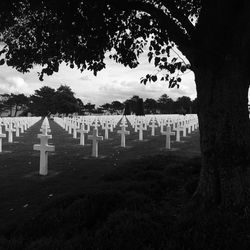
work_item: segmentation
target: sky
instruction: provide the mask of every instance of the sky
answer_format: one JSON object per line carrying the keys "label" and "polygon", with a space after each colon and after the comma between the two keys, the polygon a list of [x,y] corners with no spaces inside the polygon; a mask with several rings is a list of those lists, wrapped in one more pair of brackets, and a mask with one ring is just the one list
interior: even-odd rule
{"label": "sky", "polygon": [[191,71],[187,73],[182,77],[180,88],[168,89],[168,83],[159,81],[154,83],[148,83],[146,86],[140,83],[140,78],[149,73],[153,74],[157,72],[153,64],[148,63],[146,52],[140,56],[140,64],[136,69],[131,69],[115,62],[107,57],[105,60],[106,68],[94,76],[92,72],[88,71],[80,72],[80,70],[72,69],[64,64],[62,64],[58,73],[55,73],[51,76],[44,75],[44,81],[39,80],[37,72],[41,71],[41,66],[35,66],[30,73],[23,74],[6,65],[0,66],[0,94],[5,93],[23,93],[27,95],[33,94],[35,90],[43,86],[48,86],[57,89],[61,84],[70,86],[76,97],[81,99],[85,103],[90,102],[99,105],[117,100],[122,102],[134,95],[137,95],[144,99],[149,98],[153,98],[157,100],[161,95],[165,93],[175,100],[177,98],[183,96],[188,96],[192,99],[196,98],[196,93],[193,73]]}

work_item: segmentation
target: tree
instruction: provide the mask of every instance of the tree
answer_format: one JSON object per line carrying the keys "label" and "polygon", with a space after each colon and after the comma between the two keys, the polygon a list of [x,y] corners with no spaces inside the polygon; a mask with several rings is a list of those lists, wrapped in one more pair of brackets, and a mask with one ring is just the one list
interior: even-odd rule
{"label": "tree", "polygon": [[23,112],[25,108],[26,110],[29,102],[29,98],[23,94],[15,94],[11,93],[9,96],[9,94],[5,94],[1,95],[1,101],[0,106],[2,111],[4,111],[8,110],[11,117],[12,116],[17,116],[17,112],[22,110]]}
{"label": "tree", "polygon": [[158,109],[159,108],[161,113],[168,114],[175,113],[174,110],[174,102],[167,94],[163,94],[157,101],[158,105]]}
{"label": "tree", "polygon": [[177,98],[177,100],[175,102],[175,113],[181,114],[185,114],[190,113],[191,108],[192,104],[192,102],[190,98],[191,97],[184,96]]}
{"label": "tree", "polygon": [[[239,1],[215,0],[126,0],[122,1],[110,0],[61,1],[59,6],[55,0],[45,0],[43,1],[32,1],[28,4],[13,7],[9,1],[1,1],[0,14],[2,38],[6,45],[4,49],[5,57],[1,63],[5,62],[21,71],[25,72],[35,64],[42,64],[44,68],[41,73],[40,79],[46,74],[50,75],[58,70],[60,64],[63,60],[72,67],[92,70],[95,74],[105,67],[104,58],[105,52],[114,48],[114,53],[109,56],[116,61],[132,68],[138,66],[138,57],[143,51],[145,44],[149,44],[148,58],[160,69],[166,72],[161,79],[167,81],[170,87],[178,86],[181,80],[180,75],[190,69],[194,72],[197,91],[198,112],[202,158],[202,166],[199,184],[193,198],[202,206],[217,206],[230,208],[236,205],[247,206],[249,200],[248,181],[250,161],[250,126],[248,108],[250,34],[250,3],[246,0]],[[177,56],[171,57],[170,51],[176,52],[176,46],[188,60],[190,64]],[[150,81],[157,81],[157,75],[147,75],[141,82],[145,84]]]}
{"label": "tree", "polygon": [[144,103],[144,108],[145,106],[146,113],[151,113],[155,114],[156,113],[157,105],[157,101],[151,98],[147,98]]}
{"label": "tree", "polygon": [[35,94],[30,96],[30,98],[29,111],[33,114],[39,116],[48,116],[48,115],[56,113],[55,108],[55,89],[51,88],[47,86],[44,86],[37,90],[35,90]]}
{"label": "tree", "polygon": [[131,106],[129,101],[125,101],[124,104],[125,106],[124,113],[125,117],[127,115],[131,115]]}
{"label": "tree", "polygon": [[83,114],[84,105],[81,99],[79,98],[76,99],[77,107],[77,111],[79,114]]}
{"label": "tree", "polygon": [[135,95],[132,98],[128,99],[124,102],[125,108],[125,115],[135,114],[138,115],[144,115],[144,110],[143,101],[139,96]]}
{"label": "tree", "polygon": [[88,111],[86,112],[93,113],[95,110],[95,104],[91,104],[89,101],[85,106],[84,104],[84,109]]}
{"label": "tree", "polygon": [[114,112],[121,112],[124,108],[124,106],[121,102],[117,101],[113,101],[111,104],[111,108],[113,111]]}
{"label": "tree", "polygon": [[83,103],[79,103],[79,100],[77,102],[77,100],[74,96],[74,94],[70,87],[66,85],[62,85],[56,90],[55,95],[55,100],[54,98],[55,106],[55,111],[60,114],[67,114],[65,115],[71,114],[78,111],[79,109],[79,104],[81,105]]}
{"label": "tree", "polygon": [[29,98],[23,94],[11,94],[11,96],[9,100],[14,110],[14,116],[17,116],[17,112],[22,110],[27,109],[27,107],[29,103]]}
{"label": "tree", "polygon": [[29,108],[29,110],[32,114],[40,116],[48,116],[48,115],[57,113],[61,114],[65,114],[67,115],[75,112],[79,112],[83,108],[83,104],[81,100],[74,97],[74,94],[70,87],[66,85],[62,85],[56,90],[47,86],[41,87],[39,90],[35,90],[35,94],[30,97]]}
{"label": "tree", "polygon": [[10,97],[10,95],[8,94],[1,94],[0,97],[0,111],[1,113],[7,111],[8,109],[11,115],[11,110],[9,106],[6,104]]}
{"label": "tree", "polygon": [[196,114],[197,114],[197,98],[195,98],[192,102],[191,109],[191,113]]}
{"label": "tree", "polygon": [[100,108],[104,111],[112,112],[111,109],[111,104],[110,103],[106,103],[100,106]]}
{"label": "tree", "polygon": [[144,116],[145,114],[144,110],[144,106],[143,99],[141,98],[139,98],[136,104],[136,115],[139,116]]}

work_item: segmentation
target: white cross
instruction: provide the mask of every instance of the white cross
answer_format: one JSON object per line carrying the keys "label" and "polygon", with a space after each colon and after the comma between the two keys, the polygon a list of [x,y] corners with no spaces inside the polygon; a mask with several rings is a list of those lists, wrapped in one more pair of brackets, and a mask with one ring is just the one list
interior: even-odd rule
{"label": "white cross", "polygon": [[98,141],[104,140],[103,139],[103,137],[102,136],[98,136],[98,131],[97,129],[93,129],[93,135],[88,135],[88,140],[92,140],[92,157],[96,157],[97,159],[98,155]]}
{"label": "white cross", "polygon": [[96,119],[93,124],[94,128],[94,129],[98,130],[99,125],[98,124],[98,120]]}
{"label": "white cross", "polygon": [[28,128],[28,124],[26,120],[24,123],[24,130],[26,131]]}
{"label": "white cross", "polygon": [[[52,139],[52,135],[48,135],[47,132],[47,131],[44,127],[42,130],[42,134],[38,134],[38,136],[37,136],[39,139],[44,136],[47,136],[49,138],[47,139]],[[48,145],[48,142],[47,143]]]}
{"label": "white cross", "polygon": [[43,126],[43,124],[40,130],[40,133],[41,131],[43,135],[48,135],[49,132],[51,132],[50,128],[47,126]]}
{"label": "white cross", "polygon": [[131,132],[126,130],[126,126],[121,126],[121,130],[118,130],[117,133],[120,134],[121,134],[121,147],[125,147],[125,136],[131,134],[129,133]]}
{"label": "white cross", "polygon": [[77,137],[77,130],[78,128],[76,122],[73,122],[73,127],[72,125],[73,131],[73,138],[76,139]]}
{"label": "white cross", "polygon": [[24,133],[24,121],[22,121],[20,125],[21,131],[21,133]]}
{"label": "white cross", "polygon": [[134,130],[135,128],[134,132],[137,132],[138,130],[138,121],[136,120],[134,124]]}
{"label": "white cross", "polygon": [[166,135],[166,149],[171,149],[171,135],[175,135],[175,132],[171,132],[171,128],[172,127],[168,126],[166,127],[166,131],[163,131],[162,134],[165,135]]}
{"label": "white cross", "polygon": [[[67,131],[68,126],[68,122],[66,117],[62,118],[63,122],[62,121],[63,128]],[[58,121],[59,120],[57,117],[55,121]]]}
{"label": "white cross", "polygon": [[71,134],[72,134],[72,121],[70,119],[68,122],[68,133]]}
{"label": "white cross", "polygon": [[104,125],[105,134],[104,138],[107,139],[108,139],[109,131],[109,126],[108,122],[105,122]]}
{"label": "white cross", "polygon": [[114,126],[114,125],[111,121],[109,124],[110,131],[113,132]]}
{"label": "white cross", "polygon": [[19,134],[20,130],[19,132],[20,124],[18,120],[15,124],[16,133],[16,137],[19,137],[20,136],[20,132]]}
{"label": "white cross", "polygon": [[90,131],[90,121],[87,121],[86,125],[87,123],[87,130]]}
{"label": "white cross", "polygon": [[183,137],[186,137],[186,127],[187,129],[186,124],[184,124],[181,128],[180,126],[180,131],[184,132],[183,133]]}
{"label": "white cross", "polygon": [[38,136],[40,139],[40,144],[35,144],[33,147],[34,150],[40,151],[40,157],[39,174],[42,175],[47,175],[48,173],[48,152],[49,152],[55,151],[55,147],[56,146],[48,145],[48,139],[52,137],[49,135],[38,135]]}
{"label": "white cross", "polygon": [[180,134],[181,128],[179,124],[178,122],[176,128],[172,129],[175,131],[176,131],[176,141],[179,142],[180,142]]}
{"label": "white cross", "polygon": [[139,131],[139,140],[142,141],[143,141],[143,130],[145,130],[144,126],[143,128],[143,123],[142,121],[139,125],[139,129],[138,127]]}
{"label": "white cross", "polygon": [[189,119],[186,124],[187,125],[188,133],[189,135],[191,132],[191,121]]}
{"label": "white cross", "polygon": [[6,136],[6,134],[3,134],[2,131],[2,126],[0,123],[0,154],[2,151],[2,138],[5,138]]}
{"label": "white cross", "polygon": [[127,127],[125,115],[122,119],[120,127],[126,126]]}
{"label": "white cross", "polygon": [[151,128],[151,136],[155,136],[155,134],[156,122],[154,118],[152,121],[152,124],[148,126]]}
{"label": "white cross", "polygon": [[8,133],[8,142],[11,143],[13,142],[13,132],[15,132],[15,129],[11,126],[13,125],[12,122],[10,122],[8,128],[7,126],[6,130]]}
{"label": "white cross", "polygon": [[165,121],[163,120],[161,120],[160,125],[160,132],[163,133],[163,129],[165,124]]}
{"label": "white cross", "polygon": [[80,145],[83,145],[84,147],[85,143],[85,133],[88,133],[89,131],[84,129],[84,124],[82,124],[81,129],[77,129],[77,132],[80,133]]}

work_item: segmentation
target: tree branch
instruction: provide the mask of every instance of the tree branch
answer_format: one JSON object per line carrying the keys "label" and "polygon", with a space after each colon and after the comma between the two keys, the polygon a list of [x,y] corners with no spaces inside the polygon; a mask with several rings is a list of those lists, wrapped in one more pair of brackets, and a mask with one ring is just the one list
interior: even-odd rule
{"label": "tree branch", "polygon": [[173,0],[160,0],[165,7],[170,11],[171,15],[179,21],[182,25],[185,30],[186,30],[190,37],[192,37],[193,33],[194,33],[195,29],[194,25],[190,22],[188,18],[184,15],[182,11],[177,8],[176,5]]}
{"label": "tree branch", "polygon": [[124,1],[120,2],[111,0],[112,5],[121,10],[128,11],[136,10],[138,11],[142,11],[149,14],[153,18],[159,22],[160,28],[161,28],[167,31],[169,38],[173,41],[178,45],[182,47],[186,47],[191,45],[191,41],[189,37],[187,36],[190,34],[185,34],[180,26],[166,13],[162,10],[149,3],[138,1]]}

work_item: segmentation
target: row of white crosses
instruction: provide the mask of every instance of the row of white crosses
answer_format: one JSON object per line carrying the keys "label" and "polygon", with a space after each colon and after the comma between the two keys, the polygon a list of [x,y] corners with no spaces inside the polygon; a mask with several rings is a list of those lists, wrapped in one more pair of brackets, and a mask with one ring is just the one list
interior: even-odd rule
{"label": "row of white crosses", "polygon": [[[114,129],[120,121],[122,116],[82,116],[76,117],[71,118],[67,117],[63,118],[54,117],[54,121],[56,122],[70,134],[73,128],[73,138],[77,139],[77,133],[81,134],[80,135],[80,145],[85,146],[85,134],[92,132],[92,134],[89,134],[87,138],[88,140],[92,141],[92,152],[91,157],[98,157],[98,143],[103,140],[103,136],[99,136],[98,131],[102,129],[104,130],[104,139],[107,140],[109,139],[109,131],[113,132]],[[125,140],[123,134],[121,140],[121,145],[125,145]],[[124,122],[122,124],[128,126]]]}
{"label": "row of white crosses", "polygon": [[[135,130],[135,132],[139,132],[139,140],[142,141],[143,139],[143,131],[147,131],[147,127],[151,128],[151,136],[155,136],[157,127],[158,128],[159,126],[161,134],[166,136],[166,148],[171,149],[170,145],[171,139],[171,135],[176,137],[176,141],[179,142],[180,140],[180,132],[182,132],[184,138],[187,134],[187,128],[190,134],[194,129],[198,128],[198,120],[196,115],[188,115],[184,116],[178,115],[147,115],[145,116],[127,116],[132,126]],[[172,132],[172,130],[175,131],[176,132]],[[163,128],[166,127],[166,130]]]}
{"label": "row of white crosses", "polygon": [[[181,131],[184,138],[187,134],[187,129],[189,134],[190,133],[197,128],[198,128],[198,120],[196,115],[188,115],[184,116],[178,115],[147,115],[142,117],[130,116],[127,117],[135,131],[136,133],[139,129],[139,140],[143,140],[143,131],[146,130],[148,125],[151,129],[151,136],[155,136],[155,134],[156,128],[160,128],[160,132],[161,134],[166,136],[166,143],[165,147],[168,149],[171,149],[171,135],[176,137],[176,141],[180,143],[180,133]],[[166,127],[166,130],[164,130],[164,127]],[[172,132],[172,130],[174,131],[176,132]]]}
{"label": "row of white crosses", "polygon": [[[41,119],[40,117],[3,117],[5,118],[0,118],[0,154],[2,151],[2,142],[3,138],[8,138],[8,142],[11,143],[13,143],[14,133],[15,131],[15,136],[18,137],[20,136],[20,133],[24,133],[28,128]],[[4,134],[3,131],[3,126],[6,133],[7,131],[7,134]]]}
{"label": "row of white crosses", "polygon": [[52,139],[52,135],[47,134],[51,132],[49,122],[47,116],[43,121],[42,125],[41,126],[40,132],[43,132],[40,134],[38,134],[38,138],[40,139],[40,144],[35,144],[33,147],[34,150],[39,151],[40,151],[40,156],[39,173],[40,175],[45,176],[48,174],[48,153],[51,152],[55,151],[55,146],[51,145],[48,144],[48,140],[51,139]]}
{"label": "row of white crosses", "polygon": [[178,115],[157,115],[135,116],[131,116],[81,116],[70,118],[69,117],[61,118],[55,117],[54,120],[71,135],[73,129],[73,138],[77,138],[77,133],[80,133],[80,145],[84,146],[85,142],[85,134],[93,133],[90,135],[88,135],[88,139],[92,141],[92,156],[98,157],[98,142],[103,140],[103,136],[98,136],[98,131],[102,129],[104,130],[104,139],[110,139],[109,138],[109,131],[113,132],[113,130],[120,122],[120,128],[117,132],[121,137],[121,147],[126,147],[126,137],[131,133],[127,129],[129,123],[136,133],[137,131],[139,136],[139,141],[143,141],[143,132],[148,130],[148,126],[151,130],[151,136],[156,136],[156,129],[160,127],[160,133],[166,136],[166,141],[165,146],[167,149],[171,149],[171,136],[175,135],[175,139],[177,142],[180,141],[180,134],[182,131],[182,136],[184,137],[198,127],[198,120],[196,115],[188,115],[184,116]]}

